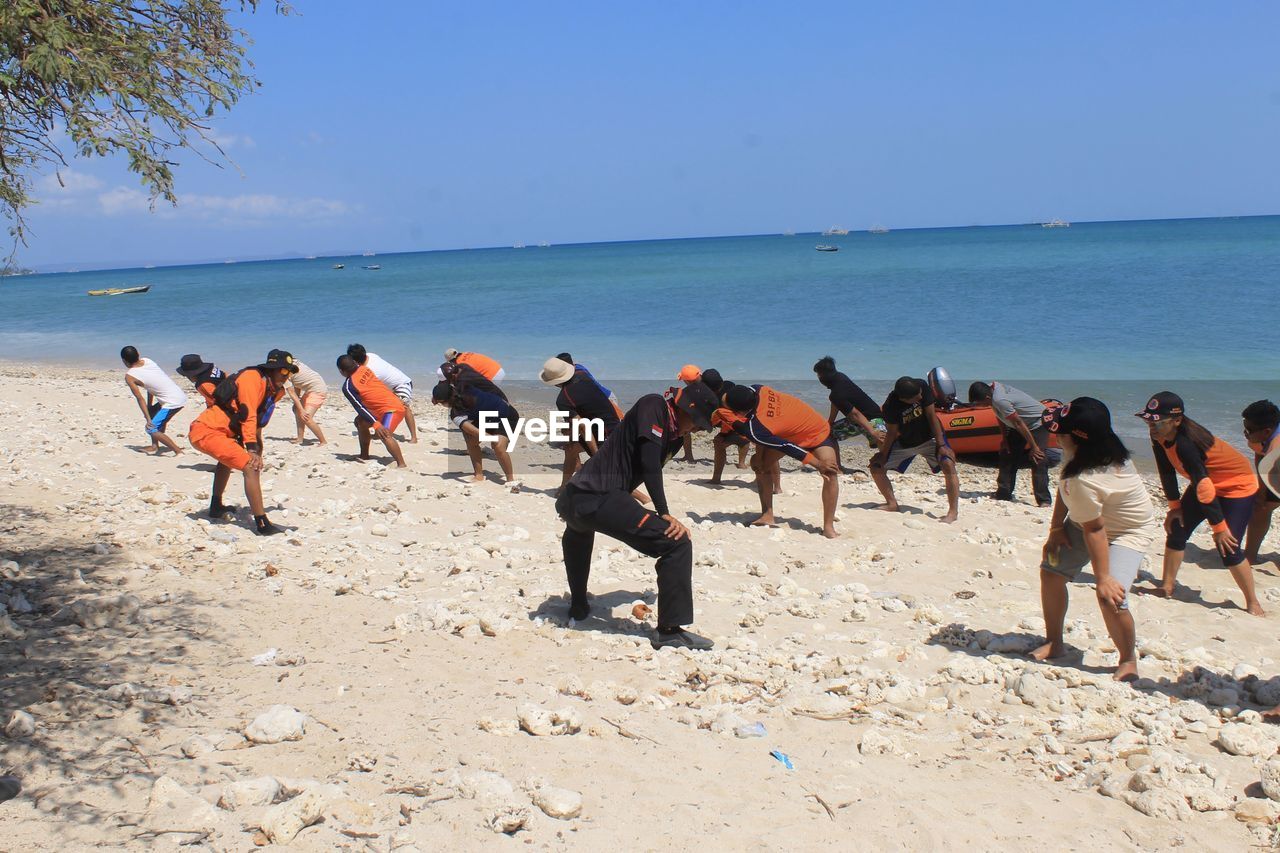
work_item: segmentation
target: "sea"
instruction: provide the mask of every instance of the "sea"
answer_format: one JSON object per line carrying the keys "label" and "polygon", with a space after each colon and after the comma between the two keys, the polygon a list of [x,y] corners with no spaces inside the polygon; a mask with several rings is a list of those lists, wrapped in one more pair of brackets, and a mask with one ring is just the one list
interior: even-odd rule
{"label": "sea", "polygon": [[[681,364],[716,367],[726,379],[772,383],[826,406],[810,368],[824,354],[880,399],[899,375],[923,376],[932,366],[946,367],[963,393],[972,379],[1007,381],[1038,397],[1098,396],[1109,404],[1132,447],[1145,445],[1145,431],[1132,415],[1155,391],[1171,389],[1185,396],[1190,414],[1241,447],[1239,410],[1256,398],[1280,399],[1280,216],[1077,223],[1056,229],[1032,225],[895,230],[885,233],[767,235],[457,250],[41,274],[0,279],[0,359],[119,368],[118,351],[127,343],[171,368],[189,351],[231,369],[260,361],[270,348],[284,348],[336,381],[335,359],[350,342],[361,342],[429,387],[446,347],[497,357],[526,398],[551,400],[535,381],[544,359],[566,350],[607,383],[623,381],[630,396],[671,385]],[[89,297],[88,290],[151,285],[144,296]],[[837,252],[816,252],[817,243],[836,246]]]}

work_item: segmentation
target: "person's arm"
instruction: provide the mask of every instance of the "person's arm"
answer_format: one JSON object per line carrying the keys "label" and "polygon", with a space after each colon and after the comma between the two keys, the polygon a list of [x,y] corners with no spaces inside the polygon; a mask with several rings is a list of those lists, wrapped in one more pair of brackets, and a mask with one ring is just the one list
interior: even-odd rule
{"label": "person's arm", "polygon": [[[237,383],[238,397],[241,404],[246,407],[247,413],[241,428],[244,445],[250,452],[260,455],[262,451],[259,434],[258,413],[267,393],[267,384],[265,378],[260,377],[256,371],[246,371]],[[253,377],[257,377],[256,383]]]}
{"label": "person's arm", "polygon": [[1180,492],[1178,487],[1177,474],[1165,451],[1160,445],[1158,441],[1152,441],[1152,449],[1155,459],[1160,482],[1170,509],[1175,510],[1180,509]]}
{"label": "person's arm", "polygon": [[126,375],[126,383],[133,394],[145,419],[150,422],[150,415],[147,402],[144,398],[142,391],[143,386],[132,376]]}
{"label": "person's arm", "polygon": [[342,390],[344,395],[355,410],[359,418],[372,422],[377,425],[377,419],[373,414],[365,405],[359,393],[350,379],[343,383]]}
{"label": "person's arm", "polygon": [[829,414],[827,419],[829,424],[834,424],[838,410],[834,402],[831,402]]}
{"label": "person's arm", "polygon": [[882,466],[887,459],[891,448],[897,440],[899,436],[899,425],[894,423],[887,423],[885,435],[880,447],[878,451],[871,461],[872,466]]}
{"label": "person's arm", "polygon": [[655,510],[660,516],[667,517],[669,513],[663,481],[662,470],[663,457],[661,444],[657,442],[648,440],[641,440],[639,450],[640,474],[647,493],[651,499]]}
{"label": "person's arm", "polygon": [[1109,550],[1110,546],[1105,528],[1100,516],[1081,525],[1085,547],[1088,553],[1095,578],[1098,597],[1118,610],[1125,598],[1127,591],[1110,575],[1109,558]]}
{"label": "person's arm", "polygon": [[1174,449],[1183,465],[1190,482],[1190,487],[1194,492],[1214,533],[1215,541],[1220,533],[1229,532],[1217,496],[1216,488],[1204,465],[1205,458],[1203,454],[1187,436],[1180,432],[1175,441]]}
{"label": "person's arm", "polygon": [[855,405],[850,411],[848,415],[846,415],[846,419],[852,419],[863,431],[868,437],[875,437],[877,432],[870,422]]}
{"label": "person's arm", "polygon": [[933,403],[924,406],[924,417],[928,418],[938,452],[939,458],[950,458],[953,463],[955,460],[955,453],[946,443],[944,434],[939,420],[936,416],[936,409]]}

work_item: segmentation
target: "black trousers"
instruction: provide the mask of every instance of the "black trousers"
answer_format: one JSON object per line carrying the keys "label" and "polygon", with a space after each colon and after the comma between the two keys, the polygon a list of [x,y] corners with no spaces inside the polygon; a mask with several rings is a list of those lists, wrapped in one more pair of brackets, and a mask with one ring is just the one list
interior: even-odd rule
{"label": "black trousers", "polygon": [[[1005,447],[999,453],[996,500],[1013,500],[1018,469],[1030,464],[1034,496],[1038,504],[1050,504],[1053,499],[1050,492],[1047,460],[1039,464],[1030,463],[1026,440],[1019,431],[1009,430],[1006,435]],[[1048,430],[1042,427],[1030,431],[1040,450],[1045,451],[1048,446],[1050,435]]]}
{"label": "black trousers", "polygon": [[568,583],[574,604],[585,604],[595,532],[599,532],[618,540],[647,556],[656,557],[658,596],[658,626],[668,628],[690,625],[694,620],[692,590],[692,545],[689,536],[676,540],[665,537],[666,524],[657,514],[645,508],[627,492],[617,491],[600,494],[579,491],[570,484],[555,503],[557,511],[566,523],[562,546]]}

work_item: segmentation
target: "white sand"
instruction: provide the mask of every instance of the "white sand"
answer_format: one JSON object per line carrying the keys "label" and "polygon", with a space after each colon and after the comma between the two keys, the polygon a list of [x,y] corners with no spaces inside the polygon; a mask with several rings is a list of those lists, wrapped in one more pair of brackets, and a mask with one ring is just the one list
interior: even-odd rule
{"label": "white sand", "polygon": [[[332,445],[294,447],[287,405],[268,428],[265,491],[273,519],[295,531],[265,541],[252,535],[245,510],[236,525],[207,523],[209,460],[191,449],[182,458],[143,456],[141,418],[118,373],[0,366],[1,561],[0,614],[0,725],[29,713],[35,734],[0,738],[0,773],[22,777],[23,794],[0,805],[0,850],[163,849],[189,842],[213,850],[250,850],[260,826],[288,824],[269,807],[320,821],[298,832],[293,849],[402,851],[524,844],[557,849],[1027,849],[1234,849],[1271,840],[1276,807],[1257,785],[1280,737],[1253,712],[1280,699],[1274,620],[1249,617],[1220,561],[1193,548],[1182,577],[1203,601],[1135,600],[1144,680],[1137,689],[1112,683],[1106,670],[1115,662],[1089,586],[1075,586],[1069,636],[1087,668],[1037,665],[1018,654],[1042,634],[1036,569],[1048,511],[988,501],[995,471],[962,467],[961,522],[950,528],[933,519],[946,508],[941,479],[916,474],[897,479],[900,500],[922,511],[893,516],[869,508],[879,497],[865,476],[843,479],[838,541],[820,538],[817,475],[786,472],[777,531],[742,527],[758,506],[747,483],[715,491],[693,481],[709,477],[708,464],[668,466],[669,503],[694,526],[697,629],[717,640],[714,653],[653,652],[631,604],[654,599],[653,562],[598,536],[592,583],[598,617],[567,629],[558,524],[549,495],[447,478],[443,413],[418,403],[423,443],[405,446],[409,471],[336,459],[355,450],[348,406],[335,394],[320,415]],[[274,704],[298,709],[307,719],[302,739],[251,746],[239,732]],[[516,729],[522,706],[563,714],[576,733],[533,735]],[[1264,605],[1280,614],[1274,563],[1257,574]],[[180,441],[201,406],[193,400],[169,429]],[[735,738],[737,722],[764,723],[765,738]],[[865,468],[866,448],[847,441],[845,461]],[[1259,755],[1231,755],[1214,744],[1226,723],[1225,740]],[[510,840],[488,826],[495,818],[524,826]],[[574,808],[579,793],[581,815],[561,820],[542,811]],[[531,729],[552,724],[545,714],[524,710]],[[250,659],[274,647],[276,660],[256,667]],[[548,473],[527,483],[541,490],[559,479]],[[226,498],[244,505],[238,474]],[[774,748],[790,756],[794,771],[769,756]]]}

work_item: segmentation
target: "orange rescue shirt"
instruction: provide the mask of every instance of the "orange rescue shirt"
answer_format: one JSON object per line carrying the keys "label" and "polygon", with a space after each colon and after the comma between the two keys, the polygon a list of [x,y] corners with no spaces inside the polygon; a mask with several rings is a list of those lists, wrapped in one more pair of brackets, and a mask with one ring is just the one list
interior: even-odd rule
{"label": "orange rescue shirt", "polygon": [[486,355],[470,352],[460,353],[456,360],[458,364],[467,364],[492,382],[501,369],[500,363]]}

